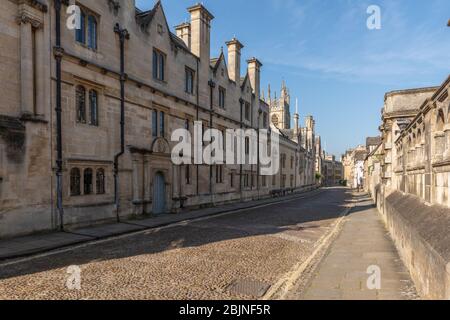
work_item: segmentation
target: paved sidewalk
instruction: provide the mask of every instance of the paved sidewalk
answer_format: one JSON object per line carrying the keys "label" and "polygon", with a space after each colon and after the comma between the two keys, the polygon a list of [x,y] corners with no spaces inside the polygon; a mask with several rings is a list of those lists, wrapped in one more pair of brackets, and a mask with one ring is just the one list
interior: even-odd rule
{"label": "paved sidewalk", "polygon": [[[339,236],[332,245],[320,264],[309,286],[301,298],[307,300],[407,300],[417,298],[410,276],[399,257],[395,247],[378,213],[371,200],[361,195],[355,207],[350,213]],[[381,290],[369,290],[366,283],[371,275],[367,273],[369,267],[378,266],[381,271]]]}
{"label": "paved sidewalk", "polygon": [[2,240],[0,240],[0,260],[12,259],[48,251],[69,246],[87,242],[149,229],[161,227],[180,222],[241,210],[257,207],[263,205],[287,201],[291,199],[305,198],[313,196],[321,192],[321,189],[308,192],[291,194],[289,196],[277,198],[270,198],[262,200],[246,202],[240,202],[227,205],[185,212],[178,214],[168,214],[144,219],[140,219],[125,221],[121,223],[114,223],[72,230],[69,232],[54,232]]}

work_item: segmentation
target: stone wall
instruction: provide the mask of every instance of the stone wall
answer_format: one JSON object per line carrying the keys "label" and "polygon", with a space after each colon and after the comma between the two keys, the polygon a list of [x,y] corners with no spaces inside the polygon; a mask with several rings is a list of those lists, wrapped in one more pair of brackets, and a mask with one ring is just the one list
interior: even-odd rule
{"label": "stone wall", "polygon": [[[181,210],[268,197],[281,189],[304,189],[314,185],[314,154],[292,139],[280,136],[280,155],[286,159],[280,173],[271,178],[261,176],[256,165],[223,165],[222,178],[216,166],[194,165],[174,166],[170,157],[175,142],[170,141],[174,130],[188,126],[193,135],[194,121],[203,122],[205,129],[257,129],[269,127],[269,105],[260,96],[261,62],[251,57],[241,69],[241,48],[236,38],[227,43],[229,56],[237,55],[227,63],[225,52],[214,58],[210,57],[211,14],[200,4],[188,9],[192,19],[188,24],[192,42],[186,44],[170,30],[161,2],[157,2],[152,10],[142,12],[135,9],[135,0],[119,0],[116,10],[109,0],[71,0],[63,3],[62,16],[66,17],[67,4],[78,4],[86,14],[97,19],[96,48],[76,41],[76,31],[66,28],[65,19],[61,22],[62,72],[62,124],[64,225],[69,228],[114,220],[118,217],[125,219],[153,213],[156,174],[164,176],[166,213],[176,213]],[[0,238],[56,229],[61,221],[56,211],[56,112],[56,77],[54,48],[55,12],[52,0],[1,0],[5,3],[0,14],[0,69],[2,77],[0,113]],[[118,186],[119,208],[115,207],[114,156],[120,151],[120,52],[119,37],[114,31],[116,23],[128,30],[130,37],[125,43],[125,153],[119,160]],[[104,172],[104,192],[97,192],[96,181],[91,182],[91,190],[73,193],[70,187],[72,169],[80,171],[79,184],[96,179],[82,174],[87,171]],[[77,112],[77,95],[79,86],[85,89],[85,100],[89,102],[91,90],[98,95],[97,123],[89,122],[90,103],[85,103],[86,118],[80,121]],[[153,53],[154,49],[165,56],[165,78],[161,80],[153,77]],[[158,117],[164,114],[164,133],[159,119],[157,136],[153,136],[153,117],[156,111]],[[186,90],[186,70],[194,71],[193,92]],[[219,105],[219,89],[225,90],[225,106]],[[247,120],[242,109],[244,104],[251,108]],[[314,127],[308,133],[310,139],[314,139]]]}
{"label": "stone wall", "polygon": [[387,93],[383,113],[383,123],[380,128],[383,140],[380,148],[370,155],[366,161],[366,176],[370,181],[369,189],[391,233],[402,258],[409,270],[422,297],[430,299],[450,299],[450,191],[450,159],[449,155],[450,139],[449,115],[450,105],[449,91],[450,82],[449,76],[440,87],[405,90]]}
{"label": "stone wall", "polygon": [[404,263],[408,268],[419,292],[422,297],[428,299],[450,299],[450,209],[438,206],[429,206],[420,201],[418,197],[402,194],[401,192],[395,191],[386,198],[382,211],[382,215],[389,229]]}

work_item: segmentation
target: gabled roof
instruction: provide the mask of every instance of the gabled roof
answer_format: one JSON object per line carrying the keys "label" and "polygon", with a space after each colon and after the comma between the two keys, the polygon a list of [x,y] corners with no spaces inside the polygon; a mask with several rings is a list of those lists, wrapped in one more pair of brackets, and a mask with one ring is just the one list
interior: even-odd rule
{"label": "gabled roof", "polygon": [[354,157],[355,161],[363,161],[365,160],[367,155],[367,151],[363,150],[359,150],[355,152],[355,156]]}
{"label": "gabled roof", "polygon": [[368,137],[366,140],[366,146],[375,146],[379,145],[382,140],[382,138],[378,136],[379,137]]}
{"label": "gabled roof", "polygon": [[191,51],[189,49],[183,40],[176,35],[174,33],[170,32],[170,37],[172,42],[177,46],[184,49],[189,52]]}
{"label": "gabled roof", "polygon": [[223,51],[221,51],[221,53],[219,57],[218,58],[214,58],[210,59],[210,66],[213,70],[215,74],[216,73],[219,67],[222,60],[226,68],[226,62],[225,57]]}
{"label": "gabled roof", "polygon": [[172,44],[179,48],[184,49],[185,51],[190,53],[189,49],[186,45],[183,40],[170,31],[170,29],[168,25],[166,16],[162,5],[160,0],[158,0],[152,9],[146,11],[142,11],[136,8],[136,21],[141,27],[141,29],[146,30],[152,22],[157,10],[161,10],[165,21],[166,27],[169,33],[169,37]]}
{"label": "gabled roof", "polygon": [[248,72],[247,70],[245,77],[241,77],[240,82],[241,80],[241,89],[243,90],[247,81],[249,78]]}
{"label": "gabled roof", "polygon": [[151,10],[143,11],[142,11],[138,9],[136,11],[136,19],[137,23],[141,26],[141,28],[145,29],[149,26],[152,21],[157,9],[162,6],[161,5],[161,1],[157,1],[155,5]]}

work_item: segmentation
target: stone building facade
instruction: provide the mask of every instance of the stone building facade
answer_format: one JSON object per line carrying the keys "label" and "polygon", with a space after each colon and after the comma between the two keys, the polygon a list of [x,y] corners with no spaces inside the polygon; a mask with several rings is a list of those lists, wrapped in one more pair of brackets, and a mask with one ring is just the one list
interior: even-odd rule
{"label": "stone building facade", "polygon": [[[189,7],[190,22],[176,26],[176,35],[170,31],[161,2],[157,2],[152,10],[144,11],[135,8],[135,0],[3,0],[0,15],[0,66],[2,80],[0,114],[0,237],[5,237],[136,217],[147,214],[174,213],[186,209],[268,197],[278,190],[305,190],[315,186],[314,119],[308,116],[304,129],[299,126],[299,115],[295,114],[295,128],[290,128],[289,94],[286,87],[283,92],[284,114],[276,124],[271,123],[278,111],[271,107],[273,102],[262,100],[260,86],[262,64],[257,58],[249,58],[245,67],[241,60],[243,44],[234,38],[226,43],[227,52],[211,58],[210,37],[213,16],[202,4]],[[171,151],[175,143],[170,139],[174,129],[185,128],[194,134],[194,121],[201,122],[205,129],[277,129],[280,136],[281,171],[274,176],[261,176],[259,165],[174,165],[171,160]],[[69,5],[77,5],[81,10],[81,24],[78,30],[69,29],[66,24],[71,15],[65,13]]]}
{"label": "stone building facade", "polygon": [[450,299],[450,241],[448,234],[450,223],[450,154],[449,150],[450,142],[449,114],[450,106],[450,76],[439,87],[435,87],[395,91],[386,94],[382,116],[383,122],[380,128],[382,135],[382,143],[370,153],[366,160],[367,178],[370,182],[369,190],[379,209],[381,214],[393,237],[404,263],[409,269],[416,286],[422,297],[432,299]]}
{"label": "stone building facade", "polygon": [[322,184],[326,186],[334,186],[338,185],[342,182],[343,178],[343,166],[341,162],[337,161],[334,155],[328,155],[324,152],[322,157]]}
{"label": "stone building facade", "polygon": [[364,174],[364,162],[366,157],[368,153],[366,147],[367,146],[360,145],[354,149],[350,149],[346,151],[342,158],[342,162],[344,174],[344,180],[347,181],[347,186],[353,188],[357,188],[360,181]]}

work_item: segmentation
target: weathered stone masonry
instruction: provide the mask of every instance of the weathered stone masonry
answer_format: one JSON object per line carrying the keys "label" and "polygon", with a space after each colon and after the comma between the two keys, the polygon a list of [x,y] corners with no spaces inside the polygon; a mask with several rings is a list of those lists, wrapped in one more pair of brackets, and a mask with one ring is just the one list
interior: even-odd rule
{"label": "weathered stone masonry", "polygon": [[383,136],[383,143],[367,158],[368,166],[379,169],[366,172],[366,177],[371,183],[370,190],[393,236],[403,260],[410,270],[416,285],[423,297],[434,299],[450,299],[450,183],[450,131],[449,122],[450,100],[449,95],[450,77],[439,87],[397,91],[386,94],[385,105],[383,112],[383,123],[380,128]]}
{"label": "weathered stone masonry", "polygon": [[[271,123],[272,103],[260,96],[260,75],[263,65],[257,58],[248,59],[246,68],[241,67],[242,45],[236,38],[226,43],[228,58],[223,51],[218,58],[212,58],[210,52],[210,35],[213,16],[202,4],[189,7],[190,22],[176,27],[176,36],[168,27],[162,4],[158,1],[153,9],[145,12],[137,9],[133,0],[97,0],[61,1],[61,48],[56,48],[54,0],[3,0],[0,15],[0,69],[2,80],[0,110],[0,238],[59,228],[61,220],[56,209],[57,118],[55,114],[57,74],[55,68],[55,57],[61,57],[62,195],[65,228],[72,227],[160,212],[178,212],[184,209],[262,198],[288,190],[304,190],[315,187],[314,168],[314,119],[308,118],[304,129],[299,127],[297,114],[296,128],[286,132]],[[270,128],[280,134],[282,166],[280,174],[273,177],[260,176],[257,165],[230,166],[172,165],[170,152],[174,144],[170,140],[172,130],[186,127],[193,133],[193,121],[202,121],[207,129]],[[114,28],[118,24],[130,36],[124,43],[125,152],[118,160],[118,191],[120,208],[116,210],[114,189],[114,160],[121,147],[120,130],[121,110],[120,39]],[[67,5],[77,4],[83,11],[83,31],[70,30],[65,26]]]}

